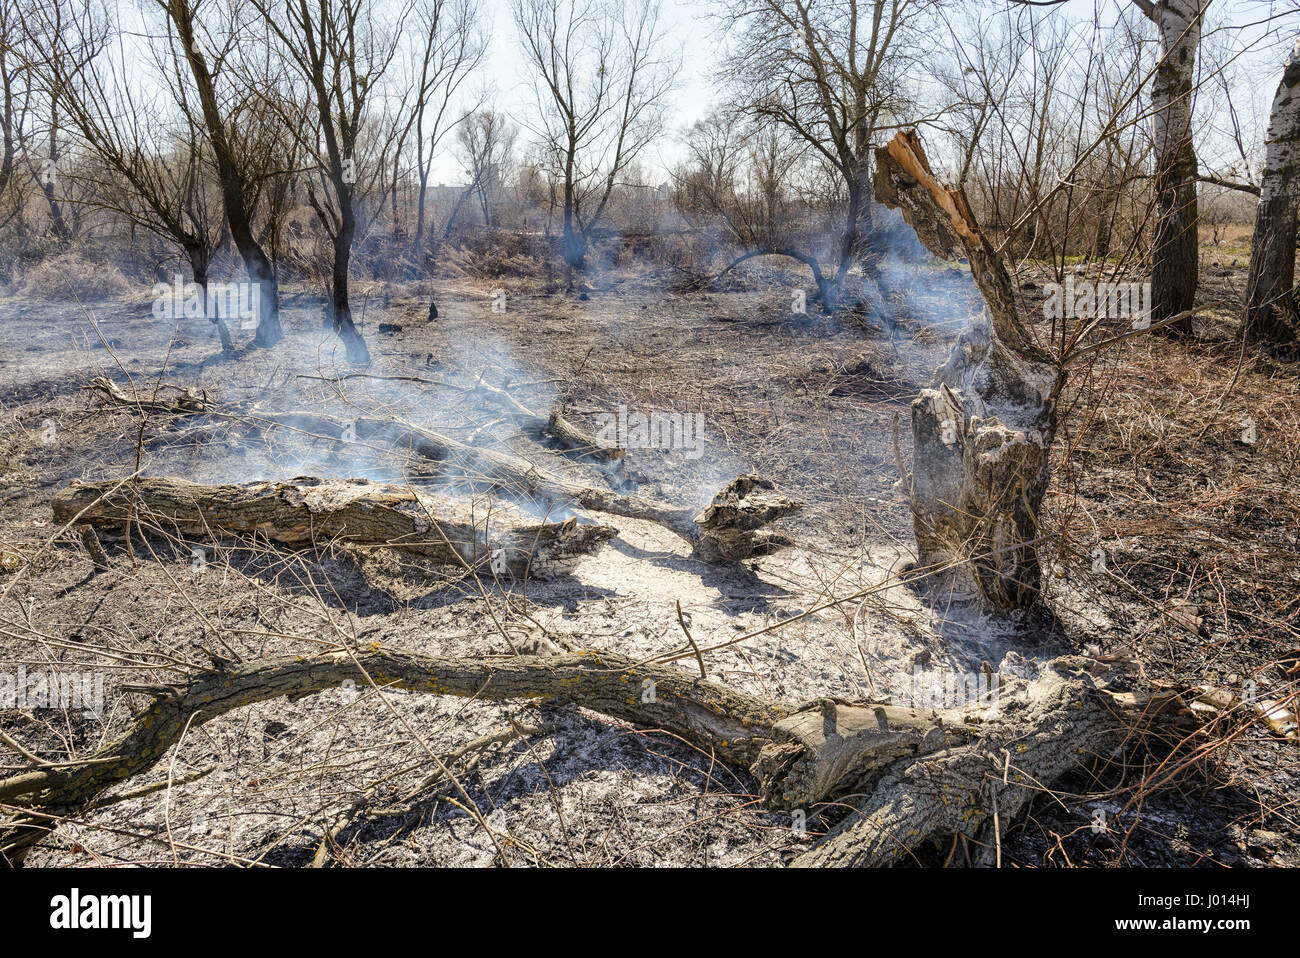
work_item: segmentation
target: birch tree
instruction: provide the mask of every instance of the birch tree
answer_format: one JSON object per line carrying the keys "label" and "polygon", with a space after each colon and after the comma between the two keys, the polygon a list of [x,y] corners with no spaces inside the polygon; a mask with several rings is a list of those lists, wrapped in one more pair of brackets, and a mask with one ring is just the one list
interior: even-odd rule
{"label": "birch tree", "polygon": [[[1192,138],[1192,103],[1202,20],[1210,0],[1134,0],[1145,15],[1156,24],[1159,36],[1159,60],[1152,83],[1151,104],[1155,158],[1156,219],[1153,246],[1151,321],[1158,322],[1192,308],[1198,282],[1197,158]],[[1190,316],[1170,325],[1171,332],[1190,336],[1193,325]]]}
{"label": "birch tree", "polygon": [[1247,304],[1243,336],[1275,346],[1295,345],[1300,339],[1294,291],[1298,198],[1300,191],[1300,38],[1298,38],[1285,64],[1272,106],[1267,136],[1264,172],[1255,224],[1247,285]]}

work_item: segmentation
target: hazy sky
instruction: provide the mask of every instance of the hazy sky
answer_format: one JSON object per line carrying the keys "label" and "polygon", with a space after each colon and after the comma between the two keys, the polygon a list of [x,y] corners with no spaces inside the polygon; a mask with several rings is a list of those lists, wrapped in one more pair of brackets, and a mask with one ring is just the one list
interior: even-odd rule
{"label": "hazy sky", "polygon": [[[1218,40],[1237,46],[1253,45],[1254,49],[1234,62],[1237,75],[1233,96],[1245,136],[1255,132],[1261,141],[1267,110],[1280,75],[1285,50],[1278,47],[1276,32],[1300,32],[1300,13],[1296,13],[1297,0],[1211,0],[1209,25],[1225,21],[1233,28],[1216,34]],[[682,55],[682,68],[671,100],[670,129],[640,161],[656,179],[681,158],[682,150],[675,134],[701,117],[718,98],[710,77],[717,64],[720,41],[716,22],[706,15],[712,4],[682,0],[662,0],[662,15],[669,39]],[[482,81],[489,81],[497,90],[497,106],[517,121],[526,120],[533,102],[533,79],[521,56],[508,0],[483,0],[483,9],[492,37]],[[1098,10],[1104,23],[1112,21],[1119,9],[1131,6],[1131,0],[1069,0],[1058,9],[1073,18],[1089,22]],[[449,136],[434,166],[434,182],[461,183],[463,174],[449,147],[455,140]],[[970,16],[1007,8],[1008,0],[974,0],[951,4],[949,16]],[[1230,117],[1209,115],[1200,118],[1225,137],[1231,125]],[[1208,163],[1214,154],[1230,148],[1230,144],[1204,144],[1203,157]],[[1275,37],[1267,44],[1259,42],[1270,29]]]}

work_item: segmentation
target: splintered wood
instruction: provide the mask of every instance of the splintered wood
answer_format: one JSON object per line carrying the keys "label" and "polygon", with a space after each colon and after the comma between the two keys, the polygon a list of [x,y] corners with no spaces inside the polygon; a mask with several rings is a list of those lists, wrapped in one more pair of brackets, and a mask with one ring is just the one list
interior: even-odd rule
{"label": "splintered wood", "polygon": [[1050,478],[1049,452],[1056,428],[1055,400],[1064,377],[1032,341],[1017,312],[1014,286],[1001,258],[980,230],[962,189],[947,189],[937,184],[916,134],[902,132],[877,152],[876,195],[881,202],[898,209],[932,253],[944,258],[966,257],[987,309],[960,337],[929,388],[922,389],[912,404],[913,464],[910,495],[920,568],[936,570],[936,579],[960,598],[980,598],[999,611],[1025,609],[1036,602],[1040,588],[1040,570],[1036,547],[1039,509]]}
{"label": "splintered wood", "polygon": [[795,512],[801,508],[800,502],[776,492],[773,481],[754,475],[743,475],[730,482],[693,521],[700,531],[694,547],[697,557],[709,562],[738,561],[748,557],[766,554],[793,544],[791,539],[764,527],[777,519]]}

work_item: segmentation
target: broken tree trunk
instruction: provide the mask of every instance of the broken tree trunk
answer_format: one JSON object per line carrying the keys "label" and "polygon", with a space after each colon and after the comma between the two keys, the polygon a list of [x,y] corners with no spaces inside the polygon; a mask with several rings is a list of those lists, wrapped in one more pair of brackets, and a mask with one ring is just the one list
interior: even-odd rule
{"label": "broken tree trunk", "polygon": [[[1080,660],[1057,660],[1032,687],[1009,683],[996,714],[978,709],[935,711],[821,698],[796,708],[768,702],[667,666],[601,652],[446,658],[371,647],[367,651],[265,659],[190,675],[184,687],[122,687],[153,697],[123,736],[80,761],[35,769],[0,780],[0,803],[11,807],[9,820],[0,824],[0,860],[16,865],[60,818],[85,813],[110,787],[146,772],[165,759],[189,726],[203,724],[233,710],[284,696],[293,700],[355,681],[375,686],[493,701],[557,698],[608,716],[678,736],[721,760],[747,766],[758,780],[766,804],[772,808],[804,808],[848,793],[870,793],[855,813],[796,863],[844,866],[888,863],[938,835],[983,835],[991,806],[1008,817],[1068,767],[1108,748],[1125,730]],[[1028,704],[1010,704],[1023,694]]]}
{"label": "broken tree trunk", "polygon": [[961,598],[981,598],[998,611],[1029,608],[1038,598],[1040,573],[1036,549],[1039,508],[1049,480],[1049,453],[1056,426],[1055,400],[1062,376],[1032,341],[1017,312],[1014,287],[1000,256],[980,230],[963,191],[937,184],[916,134],[902,132],[877,152],[876,197],[886,205],[900,209],[923,243],[940,258],[966,257],[987,309],[960,337],[930,388],[923,389],[912,404],[913,458],[911,497],[919,567],[940,570],[944,586]]}
{"label": "broken tree trunk", "polygon": [[708,562],[732,562],[755,556],[767,554],[793,544],[792,539],[764,527],[774,520],[797,511],[801,508],[800,502],[776,492],[773,481],[754,475],[741,475],[722,488],[708,506],[692,519],[698,531],[694,544],[696,556]]}
{"label": "broken tree trunk", "polygon": [[56,494],[52,503],[55,519],[66,523],[79,515],[79,522],[92,526],[120,527],[128,520],[175,529],[188,535],[227,532],[258,535],[286,545],[384,546],[415,552],[442,563],[470,569],[487,562],[493,573],[546,579],[565,574],[617,533],[609,526],[575,521],[535,523],[512,512],[362,480],[299,479],[283,482],[207,485],[169,478],[142,478],[127,482],[76,482]]}
{"label": "broken tree trunk", "polygon": [[978,735],[918,758],[904,758],[890,765],[851,814],[828,833],[818,845],[792,862],[795,867],[878,867],[890,865],[937,838],[961,835],[984,842],[994,841],[1028,801],[1076,765],[1106,760],[1125,735],[1126,725],[1112,702],[1096,693],[1084,670],[1063,659],[1048,678],[1031,686],[1014,718],[980,724]]}

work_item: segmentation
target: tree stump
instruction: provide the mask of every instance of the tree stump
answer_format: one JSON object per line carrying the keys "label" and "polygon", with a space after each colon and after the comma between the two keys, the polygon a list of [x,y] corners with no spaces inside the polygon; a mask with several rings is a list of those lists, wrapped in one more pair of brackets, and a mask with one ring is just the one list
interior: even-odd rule
{"label": "tree stump", "polygon": [[877,154],[876,195],[881,202],[899,209],[927,248],[943,259],[964,255],[986,304],[985,314],[961,335],[930,387],[922,389],[912,404],[913,457],[911,503],[920,569],[932,569],[937,580],[959,598],[979,598],[996,610],[1024,610],[1036,602],[1041,584],[1036,548],[1039,509],[1050,477],[1049,453],[1056,426],[1055,400],[1063,375],[1033,343],[1017,314],[1014,288],[1001,258],[981,232],[962,189],[944,189],[935,180],[916,135],[901,132]]}

